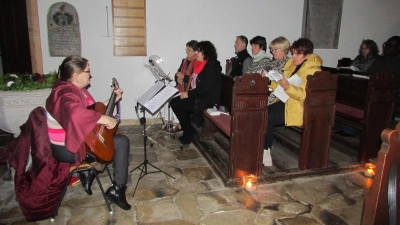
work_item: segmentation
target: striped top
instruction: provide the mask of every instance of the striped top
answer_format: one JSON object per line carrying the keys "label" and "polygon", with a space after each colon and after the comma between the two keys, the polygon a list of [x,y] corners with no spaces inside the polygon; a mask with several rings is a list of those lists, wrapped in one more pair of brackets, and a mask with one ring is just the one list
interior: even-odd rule
{"label": "striped top", "polygon": [[[66,133],[65,131],[59,123],[47,112],[46,114],[47,116],[48,133],[49,137],[51,143],[56,145],[65,146],[65,137]],[[95,103],[91,98],[88,98],[83,92],[83,94],[88,102],[88,105],[91,105]]]}

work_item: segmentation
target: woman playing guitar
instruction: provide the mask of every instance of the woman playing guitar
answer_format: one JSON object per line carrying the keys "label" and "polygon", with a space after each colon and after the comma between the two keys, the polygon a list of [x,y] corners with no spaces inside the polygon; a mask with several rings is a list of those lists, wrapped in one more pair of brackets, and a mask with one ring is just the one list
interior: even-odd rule
{"label": "woman playing guitar", "polygon": [[[86,58],[75,56],[70,56],[65,58],[59,68],[58,77],[46,102],[49,135],[53,157],[60,162],[74,163],[78,166],[84,160],[88,163],[95,163],[95,159],[87,157],[85,146],[85,138],[92,132],[99,123],[106,129],[113,129],[117,124],[116,119],[112,117],[88,108],[96,102],[87,89],[90,83],[91,75],[90,66]],[[128,210],[132,207],[127,203],[125,194],[128,175],[129,157],[130,146],[128,138],[121,134],[112,134],[115,152],[113,156],[114,166],[113,177],[114,181],[113,186],[108,189],[105,196],[124,210]],[[95,176],[92,170],[80,172],[78,174],[85,191],[91,196],[92,192],[90,188]],[[119,101],[122,96],[122,89],[117,88],[113,90],[113,94],[115,101]],[[108,101],[99,104],[107,105]]]}

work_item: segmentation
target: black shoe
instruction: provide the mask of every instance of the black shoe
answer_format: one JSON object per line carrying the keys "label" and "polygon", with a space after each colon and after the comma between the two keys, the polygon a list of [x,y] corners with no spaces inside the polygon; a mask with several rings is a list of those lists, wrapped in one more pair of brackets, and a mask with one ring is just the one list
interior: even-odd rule
{"label": "black shoe", "polygon": [[93,171],[91,170],[85,170],[87,171],[82,171],[77,173],[83,187],[83,188],[88,195],[92,195],[91,186],[95,177],[95,175]]}
{"label": "black shoe", "polygon": [[131,209],[131,205],[127,203],[126,198],[126,194],[125,194],[127,187],[126,185],[119,185],[113,184],[113,186],[109,188],[105,194],[107,199],[116,204],[121,208],[125,210],[129,210]]}

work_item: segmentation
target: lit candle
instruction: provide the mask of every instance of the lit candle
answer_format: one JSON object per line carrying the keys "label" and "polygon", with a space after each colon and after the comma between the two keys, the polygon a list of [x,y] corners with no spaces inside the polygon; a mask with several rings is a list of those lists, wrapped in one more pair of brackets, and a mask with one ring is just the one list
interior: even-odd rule
{"label": "lit candle", "polygon": [[247,189],[251,189],[252,188],[252,184],[251,181],[247,181],[246,183],[246,187]]}
{"label": "lit candle", "polygon": [[365,166],[365,168],[364,175],[368,177],[372,177],[370,178],[374,177],[375,173],[374,169],[374,165],[371,163],[367,163]]}
{"label": "lit candle", "polygon": [[250,191],[254,191],[256,190],[256,186],[257,178],[255,175],[251,174],[249,175],[247,175],[243,177],[243,186],[246,190]]}

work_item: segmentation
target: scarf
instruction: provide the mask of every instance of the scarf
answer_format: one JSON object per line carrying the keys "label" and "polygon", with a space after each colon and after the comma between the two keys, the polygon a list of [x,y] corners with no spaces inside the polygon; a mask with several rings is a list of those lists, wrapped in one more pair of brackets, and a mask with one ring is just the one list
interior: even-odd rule
{"label": "scarf", "polygon": [[[193,72],[194,62],[195,64],[196,59],[196,55],[192,56],[194,57],[189,58],[187,57],[184,61],[181,68],[180,72],[185,75],[188,76],[189,76],[189,83],[191,82],[191,75]],[[184,87],[187,85],[178,85],[177,87],[179,91],[180,92],[186,91]],[[189,85],[191,85],[190,84],[186,84]]]}
{"label": "scarf", "polygon": [[255,55],[253,55],[253,62],[257,62],[261,60],[262,58],[267,57],[265,50],[261,50]]}
{"label": "scarf", "polygon": [[202,62],[196,60],[194,64],[194,67],[192,77],[191,85],[192,89],[195,89],[196,87],[196,80],[199,73],[200,75],[200,73],[203,69],[208,60],[205,60]]}
{"label": "scarf", "polygon": [[189,58],[187,57],[184,62],[182,66],[180,73],[181,71],[181,73],[186,75],[189,76],[192,74],[195,60],[196,58],[195,54],[193,57]]}

